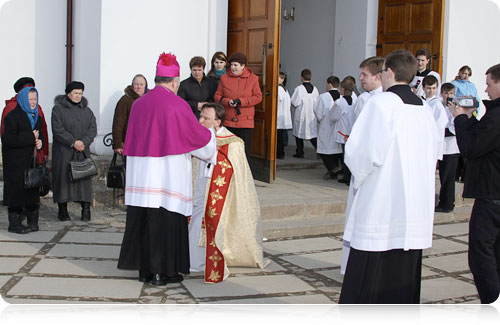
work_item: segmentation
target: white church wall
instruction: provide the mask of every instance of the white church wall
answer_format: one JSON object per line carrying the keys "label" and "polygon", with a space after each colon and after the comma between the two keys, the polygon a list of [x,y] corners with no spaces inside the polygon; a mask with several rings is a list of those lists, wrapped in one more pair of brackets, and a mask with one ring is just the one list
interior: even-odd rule
{"label": "white church wall", "polygon": [[352,0],[350,1],[336,1],[335,20],[334,59],[334,74],[342,80],[346,76],[351,75],[356,78],[358,90],[362,91],[358,79],[360,62],[368,57],[376,55],[377,30],[378,8],[378,1],[368,0]]}
{"label": "white church wall", "polygon": [[471,67],[473,73],[470,79],[476,86],[479,96],[483,99],[487,99],[487,95],[484,91],[485,87],[485,73],[488,68],[496,64],[500,64],[500,44],[498,41],[498,32],[500,29],[500,1],[478,0],[473,2],[466,0],[446,0],[445,23],[443,50],[443,81],[449,81],[453,80],[462,66],[467,65]]}
{"label": "white church wall", "polygon": [[213,0],[164,1],[148,0],[140,1],[107,0],[102,2],[100,44],[99,103],[93,108],[98,120],[98,136],[95,142],[95,152],[99,154],[111,154],[111,149],[103,146],[102,139],[112,128],[112,121],[116,104],[122,95],[125,88],[131,81],[134,75],[139,73],[146,76],[150,90],[154,87],[154,80],[156,63],[159,56],[162,52],[171,52],[176,55],[181,67],[181,80],[190,76],[189,61],[193,56],[203,56],[207,61],[207,72],[209,68],[211,57],[215,51],[226,51],[227,33],[227,1]]}
{"label": "white church wall", "polygon": [[281,71],[286,72],[288,76],[287,83],[287,87],[290,92],[301,83],[300,76],[302,69],[307,68],[312,71],[312,83],[317,87],[320,92],[324,92],[327,77],[333,73],[334,61],[334,48],[333,43],[335,28],[335,4],[340,1],[328,0],[312,0],[308,1],[298,0],[283,0],[281,16],[283,15],[283,9],[289,10],[295,7],[295,21],[281,19],[281,42],[280,55]]}

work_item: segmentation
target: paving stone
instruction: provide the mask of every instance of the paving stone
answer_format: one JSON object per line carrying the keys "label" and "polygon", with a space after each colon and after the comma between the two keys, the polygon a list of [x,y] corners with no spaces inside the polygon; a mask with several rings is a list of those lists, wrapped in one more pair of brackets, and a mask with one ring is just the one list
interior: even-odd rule
{"label": "paving stone", "polygon": [[120,250],[120,246],[93,245],[66,244],[57,244],[48,252],[47,256],[66,257],[86,257],[105,258],[109,258],[118,259]]}
{"label": "paving stone", "polygon": [[[65,300],[57,299],[33,299],[25,298],[27,299],[19,298],[4,298],[5,301],[10,304],[103,304],[104,302],[97,301],[93,300],[81,300],[69,299]],[[105,304],[122,304],[122,302],[105,301]]]}
{"label": "paving stone", "polygon": [[80,232],[70,231],[59,241],[62,243],[66,242],[81,243],[87,243],[110,244],[121,244],[123,237],[123,233],[98,232],[90,233],[84,233]]}
{"label": "paving stone", "polygon": [[435,225],[433,229],[433,233],[445,236],[454,236],[468,234],[468,222],[460,222],[462,223],[447,224]]}
{"label": "paving stone", "polygon": [[466,236],[462,236],[454,237],[454,238],[468,243],[468,235],[464,235]]}
{"label": "paving stone", "polygon": [[319,271],[315,272],[336,281],[342,284],[343,282],[344,274],[343,276],[340,272],[340,269],[334,269],[336,270],[331,270]]}
{"label": "paving stone", "polygon": [[315,290],[315,289],[300,279],[293,275],[266,275],[262,276],[230,277],[222,282],[215,285],[205,284],[203,279],[184,280],[182,285],[195,297],[221,297],[228,296],[230,297],[263,294],[288,293]]}
{"label": "paving stone", "polygon": [[429,302],[436,301],[469,295],[474,295],[478,293],[474,285],[449,277],[445,277],[443,278],[439,278],[426,280],[422,280],[421,285],[421,303],[425,303]]}
{"label": "paving stone", "polygon": [[140,281],[107,279],[93,279],[42,277],[25,277],[6,294],[11,295],[39,295],[59,297],[67,297],[124,298],[138,298],[140,294],[143,285]]}
{"label": "paving stone", "polygon": [[443,270],[448,272],[467,271],[469,270],[468,262],[467,253],[463,253],[461,254],[456,254],[438,257],[432,257],[423,259],[422,263],[423,265]]}
{"label": "paving stone", "polygon": [[327,297],[327,296],[319,294],[313,295],[305,295],[295,296],[275,297],[265,298],[243,299],[226,300],[207,302],[207,304],[331,304],[334,302]]}
{"label": "paving stone", "polygon": [[30,273],[35,273],[59,275],[68,275],[91,276],[111,276],[136,278],[138,276],[138,272],[134,270],[133,271],[127,270],[121,270],[117,269],[117,261],[97,261],[75,260],[51,259],[42,259],[31,271]]}
{"label": "paving stone", "polygon": [[326,252],[307,254],[284,256],[279,258],[306,269],[322,268],[329,267],[333,267],[340,266],[341,262],[341,251],[329,251],[331,252]]}
{"label": "paving stone", "polygon": [[32,232],[28,234],[23,234],[25,235],[12,233],[2,230],[0,232],[0,241],[16,241],[27,242],[25,241],[32,242],[48,242],[58,233],[55,231],[44,231]]}
{"label": "paving stone", "polygon": [[422,272],[421,276],[424,277],[432,276],[438,274],[438,273],[431,271],[428,267],[424,266],[422,266]]}
{"label": "paving stone", "polygon": [[[271,263],[263,269],[258,268],[242,267],[229,267],[229,271],[233,274],[242,274],[255,273],[259,273],[282,271],[287,270],[272,260]],[[199,275],[203,275],[204,273],[199,271]]]}
{"label": "paving stone", "polygon": [[0,276],[0,288],[12,277],[10,276]]}
{"label": "paving stone", "polygon": [[0,273],[15,273],[24,265],[28,262],[29,258],[18,258],[0,257]]}
{"label": "paving stone", "polygon": [[302,252],[306,251],[325,250],[337,249],[342,247],[342,242],[336,240],[331,238],[325,237],[321,237],[317,238],[299,239],[293,240],[289,240],[266,242],[264,244],[264,251],[272,255],[288,253]]}
{"label": "paving stone", "polygon": [[32,243],[10,242],[2,242],[0,245],[0,256],[12,255],[17,256],[31,256],[36,254],[45,244],[39,243]]}
{"label": "paving stone", "polygon": [[430,255],[441,254],[445,253],[449,253],[461,251],[467,251],[468,247],[467,245],[455,242],[450,240],[444,239],[438,239],[432,241],[432,247],[423,251],[423,256]]}

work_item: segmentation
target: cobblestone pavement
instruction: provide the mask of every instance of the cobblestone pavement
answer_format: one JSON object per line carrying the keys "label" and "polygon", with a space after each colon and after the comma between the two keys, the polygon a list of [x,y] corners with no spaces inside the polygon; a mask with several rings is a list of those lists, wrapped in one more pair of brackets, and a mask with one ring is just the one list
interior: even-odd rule
{"label": "cobblestone pavement", "polygon": [[[125,224],[125,212],[119,209],[93,208],[93,220],[89,223],[77,221],[60,222],[55,220],[56,207],[42,205],[42,215],[53,215],[51,220],[42,219],[39,232],[21,235],[6,232],[6,208],[0,208],[0,254],[0,293],[8,303],[98,303],[233,304],[337,304],[341,288],[342,278],[339,272],[341,253],[341,234],[284,238],[265,242],[265,256],[271,263],[265,269],[243,268],[232,268],[230,277],[223,282],[215,285],[204,284],[202,273],[189,274],[181,284],[169,284],[164,287],[157,287],[137,281],[137,272],[118,270],[116,266]],[[421,303],[455,304],[460,303],[480,303],[467,263],[467,222],[454,222],[435,225],[433,247],[424,251]],[[77,215],[78,205],[70,205],[70,213]]]}

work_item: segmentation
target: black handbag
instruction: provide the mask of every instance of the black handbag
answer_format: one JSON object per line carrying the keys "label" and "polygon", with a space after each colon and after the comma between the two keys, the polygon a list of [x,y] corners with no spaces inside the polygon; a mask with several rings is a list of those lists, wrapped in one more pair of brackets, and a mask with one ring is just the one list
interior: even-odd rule
{"label": "black handbag", "polygon": [[122,164],[118,165],[117,162],[117,153],[114,153],[113,157],[108,170],[107,175],[107,187],[110,188],[125,189],[125,163],[124,159],[122,155],[120,155],[122,160]]}
{"label": "black handbag", "polygon": [[40,165],[36,166],[37,159],[36,148],[33,159],[33,168],[29,168],[24,171],[24,188],[29,189],[45,187],[50,187],[51,181],[50,174],[48,169],[45,165],[45,161]]}
{"label": "black handbag", "polygon": [[75,154],[78,152],[75,150],[71,159],[69,163],[69,177],[71,182],[74,182],[90,178],[94,176],[98,175],[97,167],[95,163],[91,157],[87,157],[84,151],[82,151],[84,158],[83,160],[75,160]]}

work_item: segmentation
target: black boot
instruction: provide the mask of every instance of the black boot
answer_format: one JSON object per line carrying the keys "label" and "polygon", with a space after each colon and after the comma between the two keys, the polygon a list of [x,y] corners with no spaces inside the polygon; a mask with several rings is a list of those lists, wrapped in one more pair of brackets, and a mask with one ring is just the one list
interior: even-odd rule
{"label": "black boot", "polygon": [[21,234],[25,234],[30,232],[29,228],[22,225],[20,215],[18,212],[13,211],[9,210],[8,213],[9,226],[8,227],[8,232],[16,233]]}
{"label": "black boot", "polygon": [[91,220],[90,206],[90,202],[81,202],[82,211],[81,212],[81,221],[87,221],[87,222]]}
{"label": "black boot", "polygon": [[67,204],[66,202],[64,203],[58,203],[58,210],[59,208],[58,215],[58,219],[61,221],[66,221],[71,220],[67,210]]}
{"label": "black boot", "polygon": [[27,217],[28,229],[29,227],[31,231],[34,232],[39,230],[38,222],[39,218],[39,205],[36,205],[35,209],[33,210],[31,210],[27,209]]}

